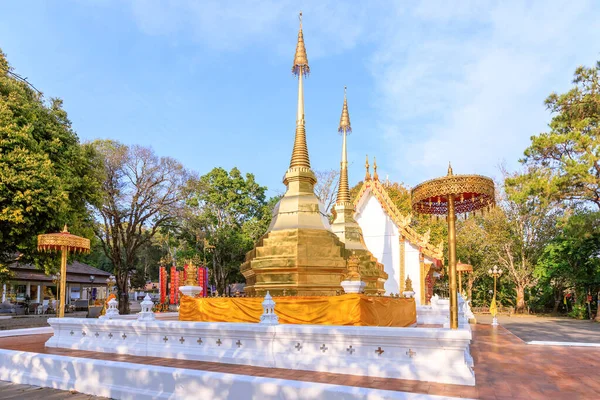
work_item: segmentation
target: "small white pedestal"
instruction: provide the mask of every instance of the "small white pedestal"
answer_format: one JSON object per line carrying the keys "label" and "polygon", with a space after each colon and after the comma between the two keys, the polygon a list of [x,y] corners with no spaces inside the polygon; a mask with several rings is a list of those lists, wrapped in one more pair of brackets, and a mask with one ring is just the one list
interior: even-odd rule
{"label": "small white pedestal", "polygon": [[405,291],[402,293],[405,298],[413,298],[415,296],[415,292],[413,291]]}
{"label": "small white pedestal", "polygon": [[193,297],[197,297],[195,296],[202,292],[202,287],[200,286],[180,286],[179,289],[183,295]]}
{"label": "small white pedestal", "polygon": [[492,323],[491,325],[495,327],[499,325],[497,318],[498,317],[493,317]]}
{"label": "small white pedestal", "polygon": [[346,293],[363,293],[366,283],[362,281],[350,281],[346,280],[341,282],[341,285]]}

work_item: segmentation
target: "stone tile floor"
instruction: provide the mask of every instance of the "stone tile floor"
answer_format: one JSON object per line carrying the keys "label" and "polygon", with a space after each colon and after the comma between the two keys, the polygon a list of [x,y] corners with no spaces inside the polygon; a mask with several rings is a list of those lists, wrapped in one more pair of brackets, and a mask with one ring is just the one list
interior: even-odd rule
{"label": "stone tile floor", "polygon": [[0,338],[0,348],[79,357],[120,361],[239,374],[355,386],[391,390],[461,397],[488,399],[600,399],[600,380],[597,375],[600,370],[600,348],[557,347],[528,345],[503,327],[493,328],[489,325],[479,324],[473,326],[474,341],[470,349],[474,358],[477,385],[473,387],[394,379],[366,377],[338,374],[265,368],[236,365],[146,357],[131,356],[61,349],[46,349],[44,343],[50,335],[38,335],[10,338]]}
{"label": "stone tile floor", "polygon": [[[525,342],[534,341],[580,342],[583,343],[600,343],[600,323],[587,320],[576,320],[565,317],[543,317],[532,315],[522,315],[509,316],[501,315],[497,317],[500,324]],[[492,320],[491,315],[476,315],[477,321],[484,324],[490,324]]]}

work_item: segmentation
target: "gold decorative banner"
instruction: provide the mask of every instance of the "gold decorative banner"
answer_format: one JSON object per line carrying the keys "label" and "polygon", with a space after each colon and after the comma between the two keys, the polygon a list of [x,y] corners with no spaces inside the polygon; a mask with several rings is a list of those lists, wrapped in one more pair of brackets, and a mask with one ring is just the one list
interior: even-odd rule
{"label": "gold decorative banner", "polygon": [[[406,327],[416,323],[416,307],[414,298],[371,297],[358,294],[346,294],[338,296],[324,296],[278,297],[274,298],[276,303],[275,310],[281,324],[305,324],[371,326]],[[195,298],[183,296],[181,301],[178,320],[185,321],[212,322],[235,322],[258,323],[263,311],[262,304],[263,298]]]}

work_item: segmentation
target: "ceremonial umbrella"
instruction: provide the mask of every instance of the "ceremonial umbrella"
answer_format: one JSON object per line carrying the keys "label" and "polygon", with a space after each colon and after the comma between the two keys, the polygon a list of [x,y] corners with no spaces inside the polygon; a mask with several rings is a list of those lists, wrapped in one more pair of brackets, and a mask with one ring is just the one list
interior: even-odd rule
{"label": "ceremonial umbrella", "polygon": [[447,215],[448,227],[448,244],[450,301],[450,325],[452,329],[458,329],[457,279],[456,252],[456,232],[455,228],[456,214],[466,213],[491,207],[495,204],[495,193],[494,182],[489,178],[478,175],[454,175],[450,165],[447,176],[430,180],[422,183],[413,188],[411,192],[413,210],[421,214],[440,215]]}
{"label": "ceremonial umbrella", "polygon": [[38,235],[38,251],[61,251],[60,291],[59,308],[59,317],[64,317],[65,295],[67,271],[66,272],[67,262],[67,257],[68,253],[72,252],[74,253],[89,252],[90,248],[90,240],[69,233],[65,224],[63,232]]}
{"label": "ceremonial umbrella", "polygon": [[462,285],[462,278],[461,280],[462,273],[472,273],[473,271],[473,266],[469,264],[465,264],[460,262],[460,259],[456,267],[458,275],[458,282],[459,292],[462,293],[463,286]]}

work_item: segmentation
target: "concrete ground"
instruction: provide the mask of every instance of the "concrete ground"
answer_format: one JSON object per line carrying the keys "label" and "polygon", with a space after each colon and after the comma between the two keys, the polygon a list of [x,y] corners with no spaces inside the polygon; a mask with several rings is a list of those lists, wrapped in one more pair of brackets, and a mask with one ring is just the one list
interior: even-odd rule
{"label": "concrete ground", "polygon": [[[538,341],[572,342],[589,343],[596,343],[600,344],[600,323],[587,320],[575,320],[570,318],[552,317],[540,317],[531,315],[521,316],[512,316],[498,315],[498,323],[525,342]],[[491,324],[492,318],[490,315],[476,315],[477,324]]]}
{"label": "concrete ground", "polygon": [[0,399],[31,400],[43,399],[46,400],[60,400],[64,399],[75,400],[101,400],[107,398],[93,396],[79,393],[48,388],[43,388],[35,386],[15,384],[8,382],[0,381]]}

